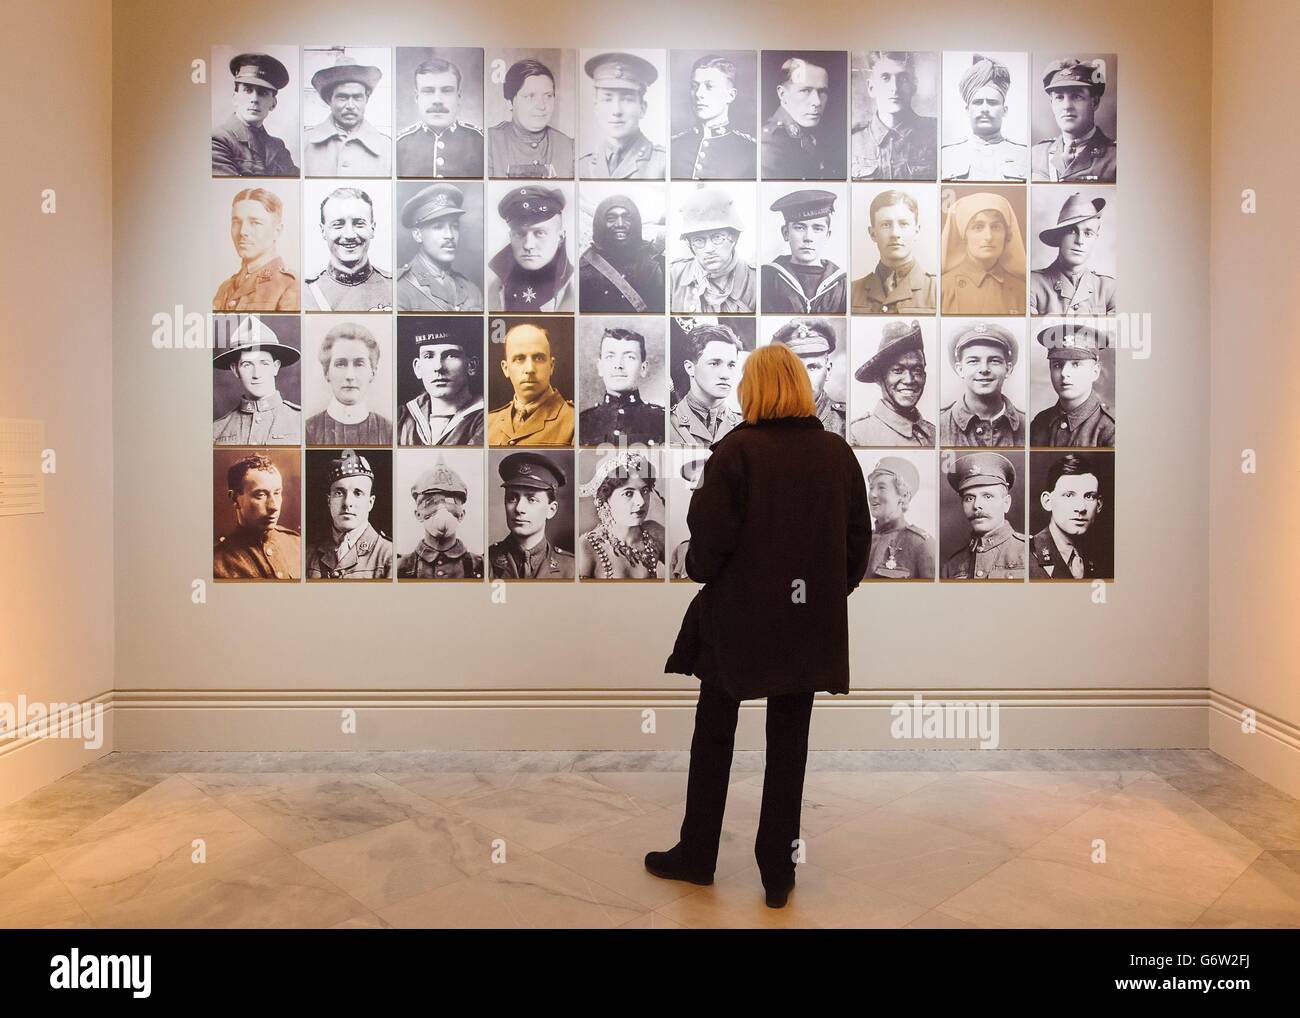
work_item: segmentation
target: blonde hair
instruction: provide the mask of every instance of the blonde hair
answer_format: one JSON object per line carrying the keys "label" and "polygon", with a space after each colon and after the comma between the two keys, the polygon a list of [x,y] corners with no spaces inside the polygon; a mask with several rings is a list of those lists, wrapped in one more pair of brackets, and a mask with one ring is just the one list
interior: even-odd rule
{"label": "blonde hair", "polygon": [[761,420],[785,417],[816,416],[816,404],[807,370],[797,355],[782,343],[772,343],[758,348],[747,357],[737,392],[744,419],[752,424]]}

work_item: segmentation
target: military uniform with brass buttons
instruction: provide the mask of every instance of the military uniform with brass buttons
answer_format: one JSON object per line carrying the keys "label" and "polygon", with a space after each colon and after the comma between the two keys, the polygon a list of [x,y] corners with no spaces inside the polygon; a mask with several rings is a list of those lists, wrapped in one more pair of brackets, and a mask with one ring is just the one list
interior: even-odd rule
{"label": "military uniform with brass buttons", "polygon": [[662,445],[664,441],[665,407],[645,401],[638,391],[617,394],[605,393],[600,403],[579,412],[579,437],[582,445],[629,444]]}
{"label": "military uniform with brass buttons", "polygon": [[213,311],[296,312],[300,309],[300,292],[298,278],[286,268],[283,259],[278,256],[254,270],[241,269],[220,285],[213,299]]}
{"label": "military uniform with brass buttons", "polygon": [[397,160],[397,173],[399,177],[468,177],[475,178],[483,176],[484,136],[478,129],[458,121],[440,131],[436,131],[420,121],[405,128],[398,133],[396,142]]}
{"label": "military uniform with brass buttons", "polygon": [[256,579],[297,580],[301,578],[301,542],[297,531],[275,525],[268,530],[239,527],[231,534],[220,537],[214,548],[213,576],[217,579]]}
{"label": "military uniform with brass buttons", "polygon": [[754,179],[756,172],[757,142],[755,138],[724,123],[710,126],[697,125],[672,136],[670,143],[670,166],[672,179]]}
{"label": "military uniform with brass buttons", "polygon": [[[1027,555],[1027,538],[1003,519],[996,527],[983,535],[973,533],[966,545],[946,560],[941,571],[941,579],[1024,579]],[[1010,460],[1000,454],[980,452],[959,456],[947,473],[947,482],[961,497],[968,487],[1001,485],[1009,495],[1015,484],[1015,469]]]}
{"label": "military uniform with brass buttons", "polygon": [[488,445],[493,446],[538,445],[569,446],[573,444],[575,417],[574,404],[553,387],[548,393],[525,411],[520,410],[514,400],[488,413],[486,420]]}

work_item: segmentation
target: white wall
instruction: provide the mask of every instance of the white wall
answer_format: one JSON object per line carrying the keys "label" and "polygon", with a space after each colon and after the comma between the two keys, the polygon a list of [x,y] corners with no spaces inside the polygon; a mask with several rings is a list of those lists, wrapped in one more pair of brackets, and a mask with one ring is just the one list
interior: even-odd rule
{"label": "white wall", "polygon": [[[1121,434],[1116,497],[1118,578],[1105,606],[1092,605],[1087,585],[869,587],[852,596],[854,696],[818,708],[813,746],[891,746],[883,704],[919,689],[1003,699],[1003,746],[1205,746],[1207,658],[1209,379],[1208,124],[1211,9],[1209,2],[1101,0],[1086,6],[1011,0],[991,8],[950,0],[909,6],[832,2],[800,10],[785,3],[721,0],[712,4],[599,2],[440,4],[391,2],[366,8],[332,2],[267,4],[232,0],[220,5],[118,2],[114,22],[114,309],[116,489],[118,747],[273,748],[404,746],[667,748],[687,746],[694,680],[661,673],[691,587],[511,587],[507,605],[490,605],[487,589],[217,586],[203,607],[190,603],[190,582],[210,574],[209,360],[203,352],[157,352],[149,344],[150,316],[177,303],[202,311],[213,292],[206,257],[209,90],[187,84],[189,64],[216,43],[484,44],[890,48],[1113,51],[1124,65],[1120,103],[1122,230],[1119,254],[1122,310],[1152,312],[1154,356],[1118,363]],[[338,707],[362,708],[362,732],[354,738],[338,735]],[[745,718],[739,745],[761,745],[761,716]],[[640,734],[640,710],[660,707],[657,735]]]}

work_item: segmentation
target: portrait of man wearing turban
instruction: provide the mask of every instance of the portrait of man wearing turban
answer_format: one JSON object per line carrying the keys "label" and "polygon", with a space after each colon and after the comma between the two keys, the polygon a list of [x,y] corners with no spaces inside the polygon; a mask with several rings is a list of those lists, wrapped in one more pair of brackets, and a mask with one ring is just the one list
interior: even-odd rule
{"label": "portrait of man wearing turban", "polygon": [[1011,85],[1011,72],[1005,64],[977,53],[972,55],[972,63],[961,76],[958,86],[970,128],[970,135],[961,142],[944,145],[941,150],[942,178],[948,180],[997,181],[1026,181],[1028,177],[1028,146],[1008,139],[1003,135],[1004,123],[1008,112],[1007,95]]}

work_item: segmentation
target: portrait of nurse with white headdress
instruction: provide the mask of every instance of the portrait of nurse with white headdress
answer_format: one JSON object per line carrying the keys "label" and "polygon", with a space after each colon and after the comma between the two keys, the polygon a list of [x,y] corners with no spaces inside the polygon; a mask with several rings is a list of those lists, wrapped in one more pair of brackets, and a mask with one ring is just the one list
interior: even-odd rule
{"label": "portrait of nurse with white headdress", "polygon": [[944,189],[944,204],[949,207],[942,226],[940,294],[942,314],[967,315],[1024,315],[1026,307],[1026,253],[1023,229],[1023,189],[1003,188],[997,190],[1012,193],[1021,207],[1019,214],[1005,194],[971,187]]}

